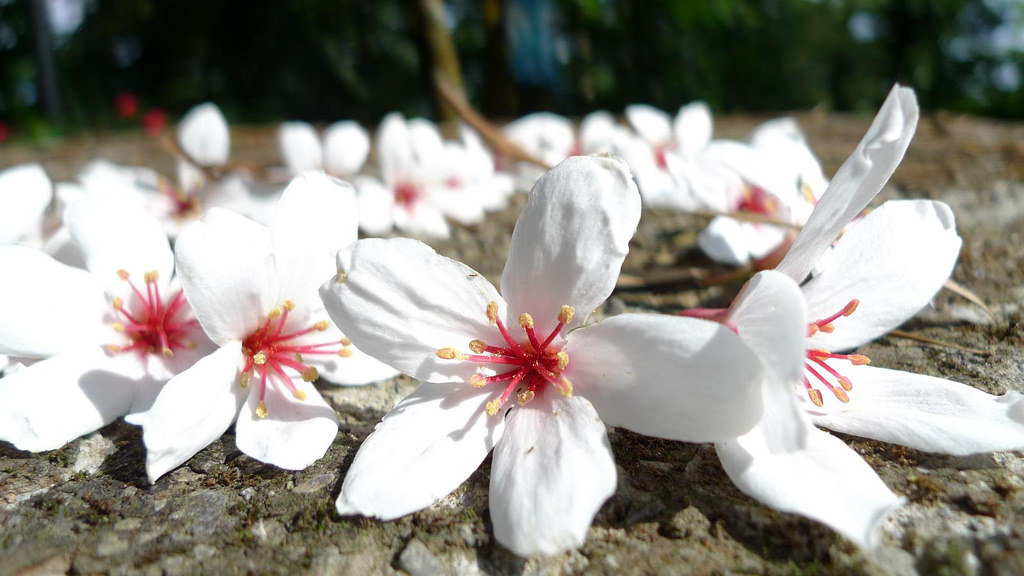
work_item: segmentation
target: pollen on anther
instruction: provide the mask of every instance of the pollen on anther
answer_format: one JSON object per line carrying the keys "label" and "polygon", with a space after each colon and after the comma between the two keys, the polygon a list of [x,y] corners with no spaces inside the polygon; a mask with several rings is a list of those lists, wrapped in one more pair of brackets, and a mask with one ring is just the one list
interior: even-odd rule
{"label": "pollen on anther", "polygon": [[854,365],[866,365],[870,364],[870,358],[864,355],[860,354],[849,354],[846,359]]}
{"label": "pollen on anther", "polygon": [[518,321],[519,325],[523,328],[534,328],[534,321],[531,315],[525,312],[519,315]]}
{"label": "pollen on anther", "polygon": [[500,398],[497,398],[487,402],[485,410],[488,416],[492,416],[496,415],[502,403]]}
{"label": "pollen on anther", "polygon": [[473,352],[477,354],[481,354],[486,351],[487,344],[481,340],[475,339],[469,343],[469,347]]}
{"label": "pollen on anther", "polygon": [[822,395],[820,391],[816,389],[808,389],[807,392],[810,399],[817,407],[823,407],[823,399]]}
{"label": "pollen on anther", "polygon": [[118,269],[117,274],[120,279],[125,281],[129,279],[130,275],[127,271],[123,269]]}
{"label": "pollen on anther", "polygon": [[496,301],[492,301],[488,303],[486,313],[488,319],[491,324],[497,324],[497,319],[498,305]]}
{"label": "pollen on anther", "polygon": [[347,338],[343,336],[340,340],[340,344],[343,346],[349,346],[351,345],[351,341]]}
{"label": "pollen on anther", "polygon": [[573,393],[573,386],[570,380],[566,376],[561,376],[560,382],[555,385],[559,392],[565,397],[571,397]]}
{"label": "pollen on anther", "polygon": [[156,282],[158,278],[158,272],[154,270],[155,271],[149,271],[144,274],[144,281],[148,284]]}
{"label": "pollen on anther", "polygon": [[107,344],[106,347],[107,351],[113,354],[115,354],[120,353],[122,349],[120,346],[112,344]]}
{"label": "pollen on anther", "polygon": [[569,357],[568,353],[564,351],[559,351],[556,355],[558,362],[558,370],[564,370],[569,362]]}
{"label": "pollen on anther", "polygon": [[293,393],[293,396],[297,399],[301,401],[305,401],[307,399],[307,395],[306,392],[300,389],[296,389]]}
{"label": "pollen on anther", "polygon": [[244,389],[248,386],[250,379],[250,374],[247,372],[241,372],[239,375],[239,381],[240,387]]}
{"label": "pollen on anther", "polygon": [[260,401],[257,406],[255,413],[258,419],[265,419],[268,414],[267,406],[264,401]]}
{"label": "pollen on anther", "polygon": [[285,300],[282,305],[282,307],[286,310],[291,311],[295,308],[295,304],[294,301],[290,300]]}
{"label": "pollen on anther", "polygon": [[116,322],[112,324],[112,328],[117,332],[122,332],[124,331],[124,327],[123,323],[119,322]]}
{"label": "pollen on anther", "polygon": [[338,356],[346,358],[352,356],[352,351],[350,348],[344,347],[338,350],[337,354]]}
{"label": "pollen on anther", "polygon": [[843,311],[842,315],[847,317],[851,315],[855,312],[859,305],[859,299],[852,299],[846,306]]}
{"label": "pollen on anther", "polygon": [[304,369],[302,373],[302,377],[304,381],[311,382],[316,381],[319,377],[318,371],[315,367],[309,366]]}
{"label": "pollen on anther", "polygon": [[162,355],[166,358],[171,358],[175,355],[172,349],[168,347],[164,346],[162,350]]}
{"label": "pollen on anther", "polygon": [[520,391],[517,395],[519,405],[522,406],[528,403],[534,399],[535,395],[533,391],[527,389],[527,390]]}
{"label": "pollen on anther", "polygon": [[448,360],[463,359],[465,358],[465,355],[460,353],[451,347],[446,347],[436,350],[436,356],[442,359]]}
{"label": "pollen on anther", "polygon": [[470,375],[469,383],[472,387],[477,388],[482,387],[486,385],[486,378],[482,375],[478,373],[474,373],[471,377]]}
{"label": "pollen on anther", "polygon": [[112,301],[112,305],[115,310],[121,310],[123,307],[123,299],[119,297],[115,297]]}
{"label": "pollen on anther", "polygon": [[318,331],[324,331],[328,329],[330,325],[330,322],[326,320],[322,320],[317,322],[312,326]]}
{"label": "pollen on anther", "polygon": [[267,360],[267,355],[262,351],[260,351],[252,357],[254,365],[261,365],[265,364]]}
{"label": "pollen on anther", "polygon": [[850,399],[844,390],[836,388],[832,390],[837,399],[844,403],[849,403]]}
{"label": "pollen on anther", "polygon": [[567,305],[563,305],[560,310],[558,316],[558,320],[564,324],[568,324],[574,318],[575,312],[574,307]]}

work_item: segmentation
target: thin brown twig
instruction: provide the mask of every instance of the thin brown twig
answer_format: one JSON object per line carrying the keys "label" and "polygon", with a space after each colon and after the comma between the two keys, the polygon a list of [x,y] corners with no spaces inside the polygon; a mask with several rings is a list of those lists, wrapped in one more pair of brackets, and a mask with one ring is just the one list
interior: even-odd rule
{"label": "thin brown twig", "polygon": [[435,75],[435,84],[439,94],[446,103],[468,124],[479,133],[484,140],[497,152],[513,159],[531,163],[546,169],[552,168],[542,160],[534,156],[507,138],[501,131],[482,116],[449,85],[448,81],[438,75]]}
{"label": "thin brown twig", "polygon": [[899,330],[892,330],[887,334],[895,337],[902,338],[933,345],[953,349],[986,357],[991,357],[994,353],[989,350],[984,350],[966,347],[936,339]]}
{"label": "thin brown twig", "polygon": [[753,223],[760,223],[799,230],[804,226],[800,224],[774,219],[768,216],[762,214],[751,212],[727,212],[701,211],[691,213],[697,216],[709,219],[719,216],[726,216],[741,221]]}
{"label": "thin brown twig", "polygon": [[994,312],[986,304],[983,300],[972,291],[956,282],[951,279],[947,279],[943,287],[953,293],[975,304],[984,310],[987,314],[994,322],[998,321],[997,317]]}

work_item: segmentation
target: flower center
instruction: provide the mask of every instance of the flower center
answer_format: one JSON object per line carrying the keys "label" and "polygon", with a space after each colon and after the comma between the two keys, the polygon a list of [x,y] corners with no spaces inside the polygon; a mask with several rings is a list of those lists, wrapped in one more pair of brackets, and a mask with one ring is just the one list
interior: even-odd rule
{"label": "flower center", "polygon": [[352,356],[351,343],[347,338],[336,341],[308,343],[307,335],[327,330],[330,325],[325,319],[304,327],[288,327],[289,315],[296,305],[290,300],[285,300],[281,306],[273,309],[267,315],[262,325],[243,340],[242,347],[245,363],[239,377],[239,384],[245,389],[254,374],[259,376],[260,394],[256,414],[261,419],[268,415],[265,398],[268,381],[273,381],[286,389],[297,399],[306,400],[306,393],[295,385],[292,373],[296,374],[309,383],[319,378],[318,369],[305,363],[303,355],[335,355],[346,357]]}
{"label": "flower center", "polygon": [[435,355],[443,359],[511,366],[510,370],[489,377],[478,372],[470,378],[469,382],[474,388],[494,384],[503,385],[502,394],[486,404],[486,413],[493,417],[514,392],[517,396],[519,405],[524,405],[532,400],[540,386],[551,385],[565,397],[572,396],[572,384],[562,373],[569,361],[568,353],[551,344],[574,315],[574,307],[563,305],[557,317],[559,323],[542,342],[535,331],[533,317],[524,312],[517,318],[528,339],[521,343],[513,338],[498,316],[498,304],[493,301],[488,304],[486,313],[490,323],[496,326],[504,342],[505,346],[495,346],[478,339],[471,340],[469,347],[473,354],[464,354],[451,347],[440,348]]}
{"label": "flower center", "polygon": [[181,187],[176,186],[166,179],[160,176],[157,183],[158,191],[169,198],[173,203],[174,210],[173,217],[183,220],[201,217],[202,212],[198,196],[198,188],[187,190]]}
{"label": "flower center", "polygon": [[655,162],[659,169],[664,170],[668,169],[666,153],[670,146],[667,144],[660,144],[654,146],[652,150],[654,156]]}
{"label": "flower center", "polygon": [[120,279],[128,283],[131,289],[131,297],[136,305],[127,307],[122,297],[114,298],[112,302],[116,319],[112,326],[114,330],[125,335],[131,342],[125,346],[109,345],[105,348],[112,353],[122,353],[134,350],[144,354],[161,352],[167,358],[172,358],[176,349],[188,349],[196,347],[196,342],[187,339],[188,333],[198,325],[197,320],[192,316],[182,291],[178,289],[170,299],[164,299],[159,290],[157,271],[148,272],[144,275],[145,285],[145,292],[139,289],[124,269],[117,272]]}
{"label": "flower center", "polygon": [[404,182],[397,185],[395,189],[395,202],[400,205],[404,206],[407,210],[411,211],[414,203],[417,202],[422,193],[420,189],[417,185],[410,183]]}
{"label": "flower center", "polygon": [[736,207],[736,211],[741,212],[748,212],[771,216],[775,214],[779,208],[779,200],[772,194],[760,187],[752,184],[744,184],[743,195]]}
{"label": "flower center", "polygon": [[[847,392],[852,391],[852,381],[826,362],[832,360],[848,361],[854,366],[870,364],[870,360],[867,356],[860,354],[835,354],[823,349],[807,349],[805,357],[803,384],[811,401],[818,407],[823,406],[823,394],[811,383],[811,378],[831,392],[841,402],[846,403],[850,401]],[[859,305],[859,300],[853,299],[838,312],[825,318],[814,321],[808,324],[808,338],[819,332],[831,333],[835,330],[833,322],[841,317],[847,317],[853,314]]]}

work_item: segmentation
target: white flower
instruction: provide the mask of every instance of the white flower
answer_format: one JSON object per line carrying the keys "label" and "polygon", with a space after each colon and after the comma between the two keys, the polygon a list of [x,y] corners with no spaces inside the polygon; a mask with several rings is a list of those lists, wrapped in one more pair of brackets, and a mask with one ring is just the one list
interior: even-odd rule
{"label": "white flower", "polygon": [[350,177],[359,172],[365,163],[370,150],[369,134],[355,121],[340,121],[328,126],[324,132],[322,142],[314,127],[305,122],[293,121],[284,123],[278,129],[278,144],[287,169],[294,175],[309,170],[324,170],[330,174],[340,177]]}
{"label": "white flower", "polygon": [[42,245],[45,216],[53,195],[53,187],[43,168],[38,164],[25,164],[8,168],[0,171],[0,245],[11,244]]}
{"label": "white flower", "polygon": [[446,239],[451,233],[445,216],[465,224],[476,224],[484,218],[482,195],[451,186],[451,167],[450,158],[437,127],[425,119],[414,119],[407,122],[399,113],[393,113],[384,118],[377,132],[377,151],[383,182],[368,176],[356,178],[355,183],[359,196],[360,226],[365,233],[373,235],[385,234],[394,228],[410,234]]}
{"label": "white flower", "polygon": [[147,472],[152,483],[219,437],[236,420],[236,442],[240,450],[254,458],[287,469],[302,469],[323,455],[337,433],[337,417],[311,383],[320,376],[337,383],[360,384],[393,376],[396,372],[358,352],[330,322],[317,295],[318,284],[333,272],[332,255],[356,238],[357,218],[354,194],[349,186],[319,173],[298,176],[283,193],[271,227],[262,226],[235,213],[214,208],[205,217],[184,230],[176,242],[176,257],[185,293],[206,333],[219,349],[169,381],[141,422],[147,453]]}
{"label": "white flower", "polygon": [[615,489],[616,474],[604,423],[655,436],[695,441],[723,440],[746,431],[760,415],[760,363],[729,329],[714,323],[660,315],[626,314],[584,326],[584,320],[611,292],[640,216],[640,197],[624,164],[608,157],[573,157],[540,178],[514,230],[499,294],[483,276],[411,239],[365,239],[338,254],[338,274],[320,289],[330,315],[361,349],[424,383],[389,413],[360,448],[346,476],[337,504],[339,512],[391,519],[422,509],[457,488],[492,450],[490,509],[496,539],[519,555],[553,554],[582,544],[594,514]]}
{"label": "white flower", "polygon": [[56,448],[121,416],[135,417],[148,409],[163,383],[195,362],[209,347],[173,275],[173,260],[168,241],[154,220],[125,206],[87,197],[71,204],[64,214],[72,239],[84,255],[88,270],[67,266],[38,251],[18,246],[0,246],[0,268],[10,272],[0,286],[0,353],[42,360],[0,379],[0,437],[23,449],[36,451]]}
{"label": "white flower", "polygon": [[[928,451],[958,455],[1024,448],[1024,403],[1021,395],[1012,391],[998,398],[957,382],[905,372],[872,367],[862,354],[836,354],[830,351],[854,348],[893,329],[927,304],[949,275],[961,245],[949,207],[934,201],[889,201],[854,224],[850,224],[886,183],[905,153],[917,124],[918,109],[912,90],[895,86],[861,143],[840,168],[774,275],[747,289],[719,319],[732,326],[765,362],[764,417],[760,425],[737,440],[715,444],[726,472],[743,491],[772,506],[821,520],[863,547],[876,545],[878,525],[900,502],[847,447],[809,424]],[[782,307],[790,310],[785,321],[764,321],[764,311]],[[829,247],[848,224],[833,248]]]}
{"label": "white flower", "polygon": [[178,142],[182,150],[192,162],[204,167],[220,166],[227,163],[230,153],[230,134],[227,122],[219,108],[213,103],[208,102],[196,106],[189,110],[182,118],[177,128]]}

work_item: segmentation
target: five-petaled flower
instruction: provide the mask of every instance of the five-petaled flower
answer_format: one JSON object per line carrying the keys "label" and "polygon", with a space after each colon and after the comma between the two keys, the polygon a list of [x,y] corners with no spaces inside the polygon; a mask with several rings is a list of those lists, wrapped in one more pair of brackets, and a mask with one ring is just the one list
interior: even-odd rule
{"label": "five-petaled flower", "polygon": [[[763,422],[736,440],[715,443],[726,472],[743,491],[772,506],[818,519],[864,547],[876,545],[879,524],[900,501],[849,447],[813,425],[928,451],[958,455],[1024,448],[1024,403],[1016,391],[997,397],[965,385],[935,377],[873,367],[866,355],[833,353],[857,347],[892,330],[927,304],[950,274],[961,245],[949,207],[937,201],[889,201],[858,221],[853,221],[880,190],[903,157],[916,127],[918,110],[912,90],[895,86],[865,137],[837,173],[770,281],[749,286],[719,319],[731,326],[758,353],[765,365]],[[786,323],[766,323],[761,316],[765,308],[791,309]],[[829,495],[809,495],[808,489],[828,486]]]}
{"label": "five-petaled flower", "polygon": [[359,348],[423,383],[382,420],[360,448],[346,476],[337,504],[339,512],[391,519],[422,509],[457,488],[492,450],[490,512],[497,540],[519,555],[550,554],[581,545],[596,511],[615,490],[616,472],[604,424],[625,427],[643,434],[690,441],[724,440],[745,432],[760,417],[760,361],[728,328],[712,322],[654,314],[626,314],[585,325],[584,321],[612,290],[640,216],[640,196],[624,164],[608,157],[571,157],[539,179],[515,227],[499,293],[482,275],[412,239],[365,239],[338,254],[338,274],[320,289],[330,315]]}
{"label": "five-petaled flower", "polygon": [[235,420],[237,447],[254,458],[287,469],[302,469],[323,455],[337,433],[337,417],[312,384],[320,375],[335,383],[362,384],[394,376],[395,371],[362,354],[331,324],[316,293],[319,283],[333,272],[332,255],[356,239],[357,219],[353,189],[320,173],[298,175],[283,193],[273,222],[269,229],[228,210],[213,209],[181,233],[176,244],[176,257],[185,293],[203,329],[219,349],[169,381],[141,422],[147,451],[147,472],[152,483],[219,437]]}
{"label": "five-petaled flower", "polygon": [[42,252],[21,246],[0,246],[0,267],[11,274],[0,285],[0,354],[41,360],[0,379],[0,439],[8,440],[20,448],[34,451],[54,449],[77,437],[97,429],[124,415],[131,422],[139,418],[150,406],[164,383],[191,365],[211,348],[184,298],[176,278],[172,253],[167,239],[156,220],[126,206],[94,198],[84,198],[71,203],[64,215],[72,240],[84,256],[87,270],[64,265]]}

